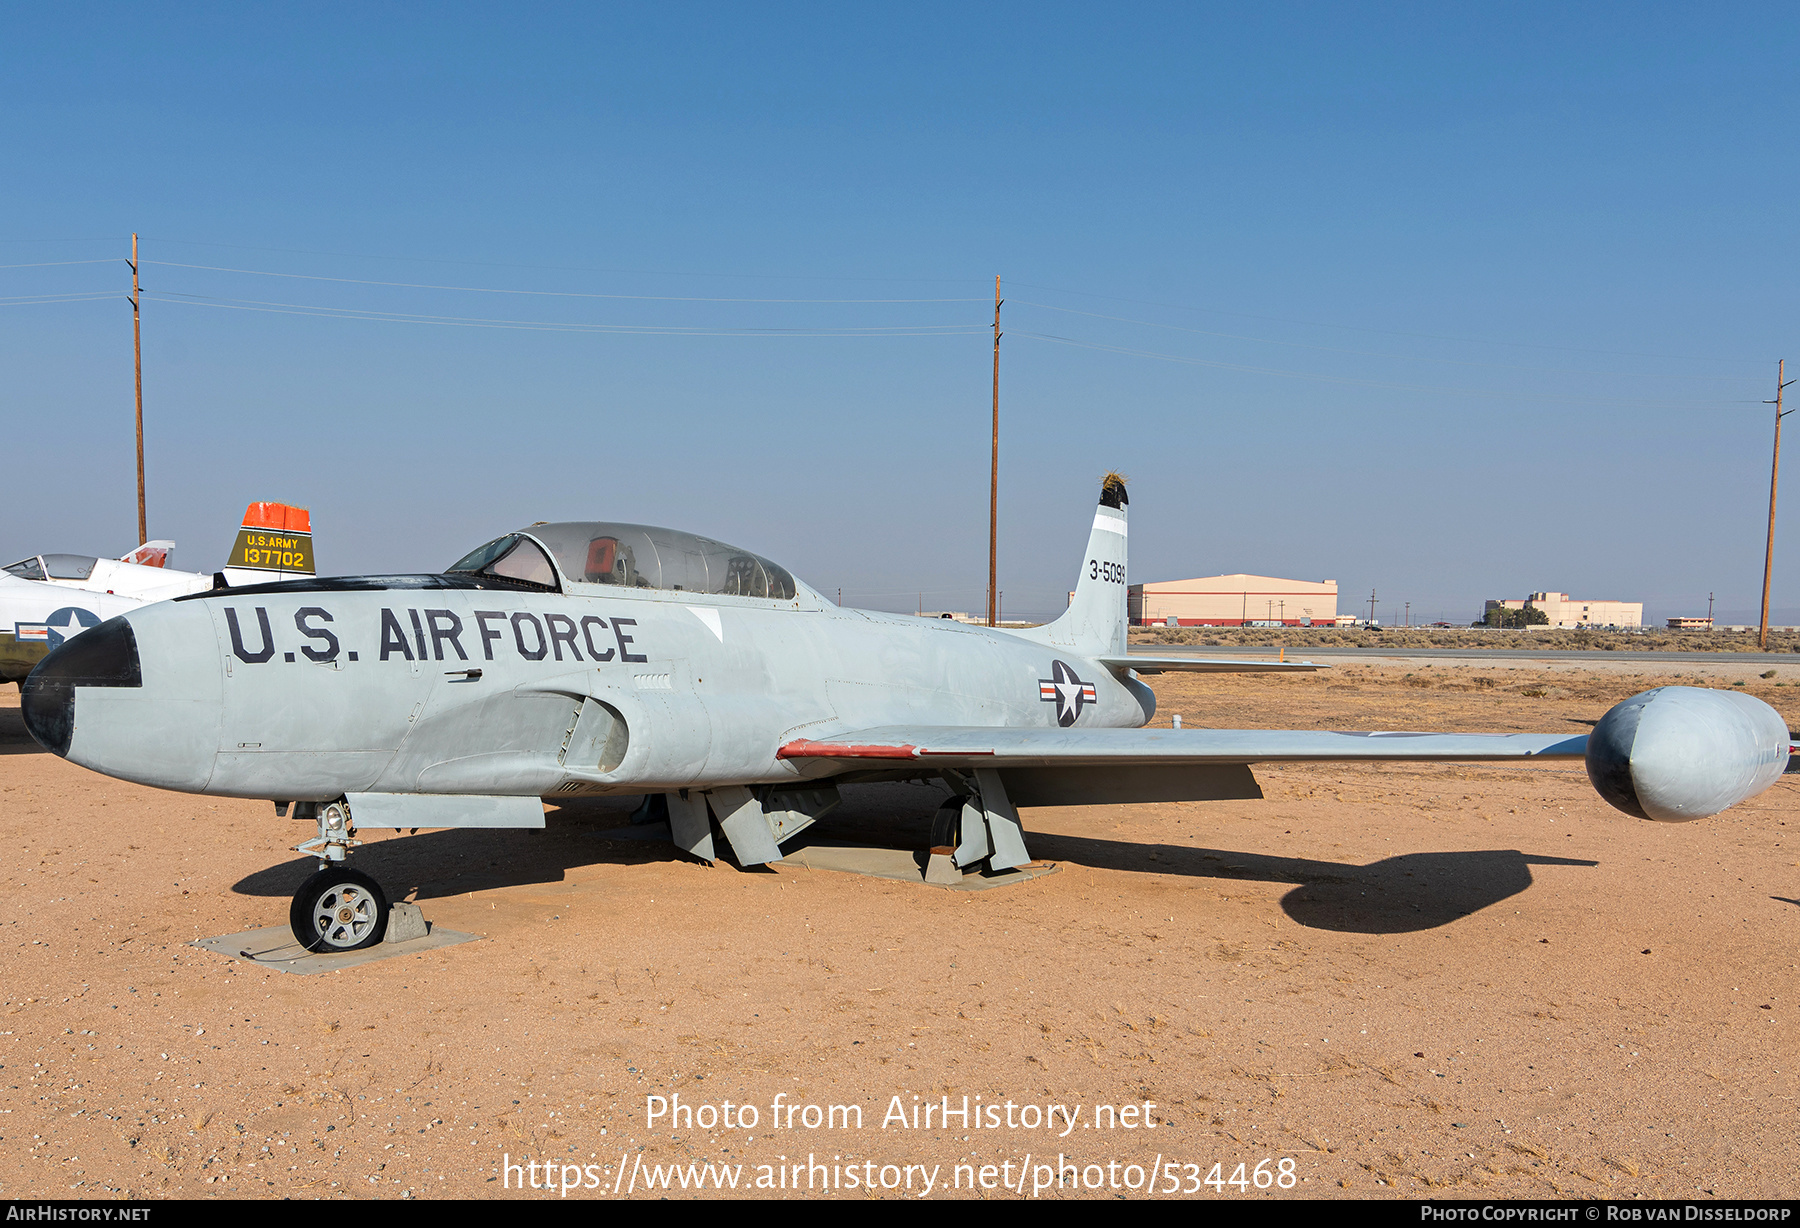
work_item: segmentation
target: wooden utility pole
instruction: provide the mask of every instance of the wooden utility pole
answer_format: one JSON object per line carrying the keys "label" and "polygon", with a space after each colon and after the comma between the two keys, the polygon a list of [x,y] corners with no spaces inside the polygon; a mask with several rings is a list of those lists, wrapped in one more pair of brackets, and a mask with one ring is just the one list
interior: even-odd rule
{"label": "wooden utility pole", "polygon": [[1782,408],[1783,390],[1792,381],[1784,381],[1785,360],[1780,360],[1778,366],[1777,397],[1763,403],[1775,405],[1775,423],[1769,516],[1759,636],[1759,651],[1766,651],[1769,607],[1778,480],[1781,420],[1785,412]]}
{"label": "wooden utility pole", "polygon": [[990,572],[988,590],[987,622],[990,627],[997,625],[997,486],[998,482],[999,388],[1000,320],[1001,297],[1000,290],[1000,277],[996,274],[993,332],[992,385],[992,440],[990,496]]}
{"label": "wooden utility pole", "polygon": [[147,529],[142,394],[140,317],[139,310],[140,295],[138,262],[138,235],[133,233],[130,265],[132,273],[132,294],[130,300],[133,310],[134,354],[134,369],[136,404],[136,424],[138,523],[141,546],[147,542]]}

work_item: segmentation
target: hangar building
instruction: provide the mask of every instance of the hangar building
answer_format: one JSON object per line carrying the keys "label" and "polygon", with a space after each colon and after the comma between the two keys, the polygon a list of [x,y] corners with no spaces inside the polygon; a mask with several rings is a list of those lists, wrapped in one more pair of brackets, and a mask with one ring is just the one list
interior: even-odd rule
{"label": "hangar building", "polygon": [[1236,573],[1201,578],[1130,585],[1128,589],[1128,615],[1132,625],[1166,625],[1171,617],[1183,626],[1239,626],[1259,623],[1296,626],[1331,625],[1336,621],[1338,588],[1336,580],[1306,581]]}

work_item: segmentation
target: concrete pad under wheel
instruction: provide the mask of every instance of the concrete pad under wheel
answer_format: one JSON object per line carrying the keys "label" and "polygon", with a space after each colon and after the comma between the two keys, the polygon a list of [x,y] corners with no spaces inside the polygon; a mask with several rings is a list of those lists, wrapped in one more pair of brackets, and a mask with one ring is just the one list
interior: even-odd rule
{"label": "concrete pad under wheel", "polygon": [[965,873],[957,883],[926,883],[922,854],[913,851],[857,846],[810,845],[785,853],[779,865],[859,874],[959,891],[980,891],[1022,882],[1056,872],[1061,868],[1053,863],[1031,863],[1009,871]]}
{"label": "concrete pad under wheel", "polygon": [[297,942],[287,925],[260,928],[246,932],[196,940],[190,944],[276,971],[305,975],[339,970],[385,959],[420,953],[479,939],[479,936],[432,926],[424,937],[396,943],[383,942],[362,950],[339,953],[311,953]]}

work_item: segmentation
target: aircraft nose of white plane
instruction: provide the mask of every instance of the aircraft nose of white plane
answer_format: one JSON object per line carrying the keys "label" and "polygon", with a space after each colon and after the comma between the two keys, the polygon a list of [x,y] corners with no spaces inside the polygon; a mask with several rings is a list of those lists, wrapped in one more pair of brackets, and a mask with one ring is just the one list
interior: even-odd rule
{"label": "aircraft nose of white plane", "polygon": [[217,752],[220,711],[217,654],[203,610],[198,618],[174,602],[114,618],[70,639],[47,655],[21,685],[21,711],[29,733],[45,748],[80,765],[105,774],[158,787],[194,791],[203,789],[213,772]]}

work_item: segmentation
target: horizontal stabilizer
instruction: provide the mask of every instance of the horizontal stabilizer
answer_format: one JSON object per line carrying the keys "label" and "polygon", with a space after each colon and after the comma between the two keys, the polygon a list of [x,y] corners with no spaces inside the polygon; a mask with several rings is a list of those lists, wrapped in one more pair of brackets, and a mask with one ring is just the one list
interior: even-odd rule
{"label": "horizontal stabilizer", "polygon": [[943,765],[980,767],[1157,764],[1245,764],[1261,762],[1352,761],[1474,761],[1534,758],[1582,759],[1586,752],[1586,736],[1522,734],[1456,734],[1269,730],[1000,728],[949,726],[891,726],[846,733],[828,740],[789,742],[777,754],[782,759],[823,759],[851,763],[902,760]]}
{"label": "horizontal stabilizer", "polygon": [[1255,672],[1309,672],[1329,667],[1308,661],[1294,662],[1247,659],[1206,658],[1183,656],[1158,656],[1146,654],[1100,655],[1092,659],[1113,669],[1131,669],[1143,674],[1171,672],[1223,673],[1228,672],[1250,673]]}

